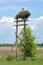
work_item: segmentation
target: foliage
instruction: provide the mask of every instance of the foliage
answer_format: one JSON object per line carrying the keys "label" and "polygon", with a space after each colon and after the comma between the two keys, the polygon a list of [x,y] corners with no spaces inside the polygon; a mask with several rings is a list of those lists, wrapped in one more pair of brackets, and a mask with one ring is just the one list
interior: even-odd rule
{"label": "foliage", "polygon": [[13,54],[9,53],[6,58],[6,60],[10,61],[14,59],[14,58]]}
{"label": "foliage", "polygon": [[[32,34],[31,32],[32,32],[30,28],[26,28],[26,34],[25,35],[26,35],[26,48],[25,48],[26,53],[25,54],[26,54],[26,56],[34,56],[34,54],[36,53],[36,44],[35,44],[35,37]],[[19,45],[23,52],[24,51],[23,49],[24,49],[24,44],[22,43],[24,39],[24,31],[23,30],[21,31],[20,36],[19,36],[21,40],[21,41],[19,42]],[[22,41],[22,42],[21,41]]]}

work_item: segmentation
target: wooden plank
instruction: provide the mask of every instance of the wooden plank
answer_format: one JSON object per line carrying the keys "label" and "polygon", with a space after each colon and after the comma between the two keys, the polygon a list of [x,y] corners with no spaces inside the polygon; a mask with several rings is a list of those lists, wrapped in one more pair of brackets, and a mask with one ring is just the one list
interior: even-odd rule
{"label": "wooden plank", "polygon": [[13,26],[20,26],[29,25],[27,24],[17,24],[15,25]]}
{"label": "wooden plank", "polygon": [[[24,20],[20,20],[19,19],[18,22],[25,22],[24,21]],[[17,21],[13,21],[16,22],[18,21],[16,20]],[[29,20],[25,20],[26,21],[27,21]]]}

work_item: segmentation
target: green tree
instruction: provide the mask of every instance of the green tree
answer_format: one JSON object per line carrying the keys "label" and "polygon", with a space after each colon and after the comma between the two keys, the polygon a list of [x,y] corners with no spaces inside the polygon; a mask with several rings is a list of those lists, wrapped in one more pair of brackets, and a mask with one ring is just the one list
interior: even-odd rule
{"label": "green tree", "polygon": [[[26,54],[25,52],[26,56],[34,56],[34,55],[36,52],[36,47],[35,40],[35,36],[33,36],[31,32],[32,32],[30,28],[26,28],[26,35],[25,33],[26,37],[26,49],[25,47]],[[24,50],[24,31],[23,28],[19,36],[20,40],[19,45],[23,52]]]}

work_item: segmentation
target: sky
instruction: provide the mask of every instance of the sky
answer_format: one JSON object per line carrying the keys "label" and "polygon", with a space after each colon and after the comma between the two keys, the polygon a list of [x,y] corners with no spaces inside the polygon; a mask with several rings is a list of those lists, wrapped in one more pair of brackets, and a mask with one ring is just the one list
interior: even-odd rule
{"label": "sky", "polygon": [[[36,40],[34,41],[37,43],[43,43],[43,0],[0,0],[0,41],[1,45],[3,43],[14,43],[16,38],[15,35],[16,37],[15,33],[16,31],[14,26],[15,24],[14,20],[15,21],[14,17],[15,19],[16,14],[18,14],[22,9],[23,7],[26,11],[27,9],[31,14],[32,15],[28,18],[28,22],[26,23],[28,23],[28,27],[30,27],[32,31],[32,34],[35,35]],[[19,30],[18,31],[20,32],[22,28],[23,27],[19,27]]]}

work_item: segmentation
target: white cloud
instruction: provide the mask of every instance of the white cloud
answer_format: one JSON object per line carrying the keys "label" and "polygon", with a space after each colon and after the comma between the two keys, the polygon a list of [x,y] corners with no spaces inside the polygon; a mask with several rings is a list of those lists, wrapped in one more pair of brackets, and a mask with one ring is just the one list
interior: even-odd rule
{"label": "white cloud", "polygon": [[38,21],[39,23],[42,19],[43,21],[43,16],[42,16],[35,18],[31,18],[29,19],[30,21],[33,20],[37,22]]}
{"label": "white cloud", "polygon": [[3,16],[0,20],[0,22],[6,22],[10,23],[14,22],[14,18],[10,17]]}
{"label": "white cloud", "polygon": [[[14,39],[15,35],[15,31],[16,32],[15,28],[14,24],[15,26],[14,18],[13,17],[9,17],[3,16],[0,20],[0,36],[1,40],[0,41],[3,40],[3,41],[7,39],[10,37],[11,38],[10,40],[11,42],[11,39],[14,41],[15,37]],[[31,28],[33,32],[36,32],[34,33],[36,37],[38,37],[39,41],[41,40],[39,39],[42,38],[41,36],[40,38],[39,37],[40,36],[42,35],[43,37],[43,33],[42,29],[40,28],[43,28],[43,16],[39,16],[41,17],[33,18],[29,18],[28,24],[30,28]],[[19,31],[18,29],[19,32],[19,34],[22,29],[22,27],[19,27]],[[2,23],[1,24],[1,22],[2,22]],[[7,22],[7,23],[6,24],[6,22]],[[19,24],[20,24],[20,23],[19,22]],[[41,23],[41,24],[40,25],[40,23]],[[38,25],[39,25],[39,26],[38,27]],[[37,31],[37,29],[38,29],[38,30]],[[7,40],[7,41],[8,41],[8,40]],[[42,40],[42,41],[43,41],[43,40]]]}
{"label": "white cloud", "polygon": [[43,21],[43,16],[41,16],[37,18],[30,18],[28,24],[31,29],[35,31],[36,30],[38,29],[38,25],[42,23]]}
{"label": "white cloud", "polygon": [[[29,18],[29,20],[28,24],[31,29],[35,31],[36,29],[37,31],[38,27],[37,25],[41,23],[42,21],[43,23],[43,16],[41,16],[37,18]],[[14,21],[17,21],[12,17],[3,16],[0,20],[0,22],[5,22],[9,23],[9,27],[11,27],[12,23],[16,24],[15,23]],[[13,26],[12,29],[14,29]],[[11,23],[11,24],[10,25],[10,23]]]}
{"label": "white cloud", "polygon": [[35,31],[36,29],[36,25],[32,24],[31,23],[29,27],[32,28],[30,29]]}
{"label": "white cloud", "polygon": [[15,25],[14,27],[15,23],[16,22],[13,22],[17,20],[12,17],[8,17],[4,16],[0,19],[0,24],[1,22],[0,26],[1,24],[0,28],[4,26],[1,25],[5,25],[4,28],[8,28],[8,27],[13,30],[15,30]]}
{"label": "white cloud", "polygon": [[39,21],[38,22],[43,20],[43,16],[39,16],[41,17],[36,18],[35,21]]}

